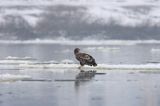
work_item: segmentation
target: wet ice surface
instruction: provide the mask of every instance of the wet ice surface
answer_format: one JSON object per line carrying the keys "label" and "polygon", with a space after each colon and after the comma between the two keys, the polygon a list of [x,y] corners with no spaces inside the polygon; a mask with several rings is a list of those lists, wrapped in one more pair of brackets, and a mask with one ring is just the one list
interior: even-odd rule
{"label": "wet ice surface", "polygon": [[125,71],[121,70],[104,70],[106,74],[100,74],[92,72],[80,72],[80,70],[69,70],[61,71],[55,70],[55,72],[51,71],[40,70],[38,71],[17,71],[18,74],[26,75],[31,76],[35,79],[40,78],[53,80],[51,81],[22,81],[18,80],[16,81],[0,82],[0,105],[3,106],[118,106],[147,106],[145,105],[152,106],[159,106],[160,102],[159,98],[160,94],[159,90],[160,88],[160,73],[154,73],[153,74],[151,70],[149,74],[142,71],[137,71],[129,70]]}
{"label": "wet ice surface", "polygon": [[[97,69],[91,71],[97,71],[97,73],[88,73],[89,69],[84,69],[85,72],[80,72],[76,67],[78,66],[73,66],[70,63],[77,63],[73,55],[73,49],[79,45],[70,45],[72,46],[56,45],[20,45],[2,44],[0,47],[0,90],[0,106],[159,106],[160,104],[160,82],[159,84],[160,78],[159,65],[160,59],[159,44],[154,45],[139,45],[121,46],[123,45],[115,46],[106,46],[102,45],[98,46],[88,45],[79,46],[83,51],[91,54],[95,57],[98,64],[105,64],[105,67],[111,66],[110,70],[106,68],[101,70]],[[68,66],[74,67],[72,68],[65,68],[57,69],[52,66],[49,70],[46,66],[50,66],[50,64],[58,64],[56,62],[66,64],[64,63],[69,62]],[[136,69],[137,70],[132,70],[133,67],[142,67],[142,70]],[[35,66],[35,68],[29,68],[26,66],[30,64]],[[104,74],[97,74],[102,72]],[[113,69],[116,67],[116,70]],[[148,67],[150,68],[148,71]]]}

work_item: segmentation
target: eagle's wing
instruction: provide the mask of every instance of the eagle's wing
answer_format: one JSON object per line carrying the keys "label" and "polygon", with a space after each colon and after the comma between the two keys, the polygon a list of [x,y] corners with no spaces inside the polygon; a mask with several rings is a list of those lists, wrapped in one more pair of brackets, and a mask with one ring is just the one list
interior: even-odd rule
{"label": "eagle's wing", "polygon": [[93,57],[88,54],[84,53],[80,53],[78,56],[79,60],[84,61],[91,62],[95,59]]}

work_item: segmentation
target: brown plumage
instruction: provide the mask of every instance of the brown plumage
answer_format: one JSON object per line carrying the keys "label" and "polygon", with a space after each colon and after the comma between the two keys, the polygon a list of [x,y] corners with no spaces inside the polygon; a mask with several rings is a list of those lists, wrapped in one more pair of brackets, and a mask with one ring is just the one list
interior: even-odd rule
{"label": "brown plumage", "polygon": [[74,53],[76,58],[80,63],[81,66],[87,65],[92,66],[97,66],[97,65],[94,58],[90,55],[85,53],[81,53],[79,48],[75,48]]}

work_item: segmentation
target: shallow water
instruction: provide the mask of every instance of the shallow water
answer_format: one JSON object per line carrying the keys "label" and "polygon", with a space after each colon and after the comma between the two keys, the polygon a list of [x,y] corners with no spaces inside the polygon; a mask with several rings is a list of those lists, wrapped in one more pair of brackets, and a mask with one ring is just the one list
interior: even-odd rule
{"label": "shallow water", "polygon": [[114,64],[144,64],[150,62],[160,62],[160,47],[159,49],[160,44],[147,44],[127,45],[77,45],[49,44],[1,44],[0,47],[1,52],[0,53],[0,59],[3,59],[8,56],[19,57],[31,57],[39,60],[44,61],[54,60],[60,62],[65,59],[69,59],[75,61],[73,62],[77,62],[74,57],[74,56],[73,52],[74,48],[79,47],[83,53],[84,52],[91,54],[95,59],[96,59],[97,63]]}
{"label": "shallow water", "polygon": [[[160,95],[159,91],[160,87],[160,75],[159,70],[154,71],[150,70],[149,71],[143,70],[106,70],[83,70],[86,72],[82,72],[77,69],[48,69],[43,68],[35,69],[28,69],[22,70],[15,67],[9,70],[9,64],[5,68],[0,70],[0,106],[160,106]],[[82,51],[92,54],[96,59],[98,63],[113,64],[145,64],[149,63],[158,64],[160,58],[159,45],[152,44],[150,45],[136,45],[124,46],[120,45],[106,46],[91,46],[87,45],[79,46],[78,47],[82,48]],[[73,49],[78,46],[70,45],[66,46],[62,45],[41,45],[37,44],[29,45],[9,44],[0,45],[1,52],[0,53],[0,58],[4,60],[7,56],[24,57],[26,56],[35,58],[39,61],[47,61],[54,60],[60,62],[65,59],[73,60],[76,64],[77,63],[73,55]],[[87,72],[90,71],[96,71],[97,73],[92,72]],[[104,73],[102,74],[98,74],[99,72]],[[14,61],[17,66],[16,60]]]}

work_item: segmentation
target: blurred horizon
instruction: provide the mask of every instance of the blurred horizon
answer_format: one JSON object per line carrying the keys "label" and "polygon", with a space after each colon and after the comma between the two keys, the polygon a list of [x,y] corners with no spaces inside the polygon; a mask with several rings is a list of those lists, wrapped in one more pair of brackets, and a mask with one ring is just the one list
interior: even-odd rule
{"label": "blurred horizon", "polygon": [[38,39],[43,40],[54,40],[58,39],[61,40],[65,39],[72,40],[160,40],[160,1],[158,0],[110,0],[112,1],[106,0],[46,0],[6,0],[4,1],[0,1],[0,40],[18,40],[22,41],[29,40],[34,40]]}

